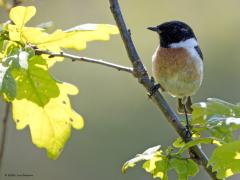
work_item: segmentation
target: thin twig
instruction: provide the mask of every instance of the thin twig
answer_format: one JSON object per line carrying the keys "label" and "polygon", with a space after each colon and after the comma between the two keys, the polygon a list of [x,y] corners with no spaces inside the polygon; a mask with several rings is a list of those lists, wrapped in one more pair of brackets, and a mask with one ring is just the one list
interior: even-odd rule
{"label": "thin twig", "polygon": [[7,122],[10,112],[10,103],[6,102],[5,104],[5,108],[2,121],[2,126],[3,124],[2,129],[1,138],[0,153],[0,169],[1,171],[1,167],[4,153],[5,145],[6,138],[7,128]]}
{"label": "thin twig", "polygon": [[[9,102],[5,102],[5,108],[2,121],[2,133],[0,139],[1,137],[0,152],[0,169],[1,171],[3,157],[4,155],[5,146],[7,130],[7,122],[10,112],[11,108],[11,104]],[[23,2],[19,0],[13,0],[10,6],[6,1],[2,1],[5,3],[5,7],[7,11],[9,11],[14,7],[19,5]]]}
{"label": "thin twig", "polygon": [[[128,32],[130,32],[126,25],[122,15],[118,0],[109,0],[111,10],[117,25],[120,31],[121,35],[123,41],[128,54],[130,60],[134,68],[134,74],[136,78],[138,78],[139,81],[146,89],[148,91],[154,87],[154,84],[149,77],[147,72],[137,52],[133,42],[131,38],[131,34]],[[153,96],[151,96],[152,101],[154,102],[163,113],[170,124],[174,127],[176,131],[182,139],[186,142],[192,141],[191,137],[187,136],[186,137],[187,132],[186,128],[182,125],[177,115],[176,114],[168,104],[158,90]],[[212,179],[217,180],[216,173],[212,171],[212,167],[208,165],[208,159],[204,152],[197,146],[193,146],[195,147],[190,148],[190,152],[195,156],[197,163],[200,163],[197,161],[200,161],[204,168]]]}
{"label": "thin twig", "polygon": [[36,54],[45,54],[49,55],[50,59],[52,57],[63,57],[71,59],[73,61],[77,61],[93,63],[102,65],[104,66],[113,68],[119,70],[117,71],[122,71],[127,72],[133,74],[133,68],[129,67],[127,67],[120,65],[108,62],[100,59],[96,59],[85,57],[78,56],[70,54],[64,52],[58,53],[51,52],[46,50],[41,50],[37,49],[35,50]]}
{"label": "thin twig", "polygon": [[11,8],[15,7],[21,4],[22,2],[19,0],[13,0],[13,3]]}

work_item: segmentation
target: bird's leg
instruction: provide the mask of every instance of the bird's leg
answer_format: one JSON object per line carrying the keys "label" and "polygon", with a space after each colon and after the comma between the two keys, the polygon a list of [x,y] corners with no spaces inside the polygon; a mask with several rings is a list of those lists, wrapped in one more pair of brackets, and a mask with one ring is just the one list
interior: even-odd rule
{"label": "bird's leg", "polygon": [[151,81],[151,82],[155,84],[155,80],[153,76],[152,75],[150,79]]}
{"label": "bird's leg", "polygon": [[192,109],[191,105],[192,107],[192,101],[190,96],[188,96],[187,99],[186,103],[186,107],[188,114],[192,114],[193,109]]}
{"label": "bird's leg", "polygon": [[187,97],[186,97],[182,98],[182,99],[184,107],[184,111],[186,120],[186,136],[190,136],[191,138],[192,135],[190,130],[190,126],[188,116],[186,105],[187,103]]}

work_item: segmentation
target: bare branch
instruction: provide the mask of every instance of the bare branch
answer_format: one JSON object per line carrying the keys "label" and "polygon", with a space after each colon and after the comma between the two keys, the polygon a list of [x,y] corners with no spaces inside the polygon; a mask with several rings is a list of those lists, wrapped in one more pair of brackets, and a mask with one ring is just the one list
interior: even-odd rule
{"label": "bare branch", "polygon": [[2,129],[1,138],[0,153],[0,168],[1,170],[2,161],[4,153],[5,145],[6,138],[7,128],[7,122],[10,112],[10,103],[5,102],[7,103],[5,103],[5,108],[2,121]]}
{"label": "bare branch", "polygon": [[[11,104],[9,102],[5,102],[5,110],[3,115],[2,124],[2,131],[1,135],[0,139],[1,137],[0,152],[0,169],[1,171],[2,162],[4,153],[5,145],[7,130],[7,122],[10,112],[11,108]],[[4,0],[3,2],[6,10],[9,11],[14,7],[15,7],[21,4],[22,2],[23,1],[17,0],[13,0],[11,4],[11,5],[7,3],[8,2]]]}
{"label": "bare branch", "polygon": [[13,0],[12,7],[11,8],[15,7],[21,4],[22,2],[19,0]]}
{"label": "bare branch", "polygon": [[117,71],[122,71],[127,72],[133,74],[133,68],[129,67],[127,67],[120,65],[108,62],[100,59],[96,59],[85,57],[78,56],[62,52],[60,53],[56,53],[44,50],[41,50],[37,49],[34,51],[38,54],[45,54],[49,55],[50,59],[52,57],[64,57],[72,60],[73,61],[87,62],[102,65],[108,67],[109,67],[119,70]]}
{"label": "bare branch", "polygon": [[[121,35],[123,41],[130,60],[133,65],[134,69],[134,74],[136,78],[138,78],[139,81],[146,89],[148,92],[154,85],[154,84],[150,79],[146,70],[137,52],[133,42],[131,38],[130,32],[126,25],[122,15],[118,0],[109,0],[110,4],[110,7],[117,25],[120,31]],[[176,131],[182,139],[186,142],[192,141],[191,137],[187,137],[186,134],[186,129],[181,123],[178,117],[175,112],[174,112],[160,93],[158,90],[151,98],[152,100],[158,107],[163,113],[170,124],[174,127]],[[217,180],[216,173],[212,171],[212,167],[207,165],[208,163],[208,159],[204,152],[197,146],[195,146],[189,149],[192,155],[197,159],[194,160],[198,163],[200,162],[203,166],[212,179]]]}

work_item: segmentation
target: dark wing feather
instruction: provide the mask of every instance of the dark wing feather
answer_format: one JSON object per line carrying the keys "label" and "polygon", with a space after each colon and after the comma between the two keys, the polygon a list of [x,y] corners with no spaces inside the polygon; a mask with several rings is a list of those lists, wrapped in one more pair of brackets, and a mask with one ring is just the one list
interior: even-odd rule
{"label": "dark wing feather", "polygon": [[201,50],[199,46],[195,46],[197,47],[194,47],[197,52],[203,61],[203,55]]}

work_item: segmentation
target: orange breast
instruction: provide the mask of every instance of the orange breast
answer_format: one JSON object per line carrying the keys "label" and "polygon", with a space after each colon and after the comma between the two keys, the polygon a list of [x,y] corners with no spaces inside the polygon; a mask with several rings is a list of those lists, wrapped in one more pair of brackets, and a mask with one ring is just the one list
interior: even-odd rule
{"label": "orange breast", "polygon": [[195,56],[191,55],[187,49],[183,48],[158,48],[153,57],[153,66],[152,68],[155,79],[160,83],[163,88],[171,94],[175,96],[180,96],[178,97],[186,96],[194,94],[201,84],[203,76],[203,64],[200,57]]}

